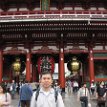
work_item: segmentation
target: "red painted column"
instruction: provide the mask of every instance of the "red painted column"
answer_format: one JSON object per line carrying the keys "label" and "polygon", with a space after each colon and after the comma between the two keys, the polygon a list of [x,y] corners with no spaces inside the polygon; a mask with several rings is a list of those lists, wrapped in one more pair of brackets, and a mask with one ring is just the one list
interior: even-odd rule
{"label": "red painted column", "polygon": [[65,87],[65,77],[64,64],[64,50],[62,46],[60,47],[59,60],[59,84],[62,89],[66,88]]}
{"label": "red painted column", "polygon": [[29,51],[26,56],[26,80],[30,82],[31,78],[30,79],[31,75],[31,53]]}
{"label": "red painted column", "polygon": [[93,56],[93,52],[92,48],[89,48],[89,69],[90,81],[91,83],[94,79],[95,81],[94,72],[94,63]]}
{"label": "red painted column", "polygon": [[0,83],[2,83],[3,70],[3,54],[1,49],[0,51]]}

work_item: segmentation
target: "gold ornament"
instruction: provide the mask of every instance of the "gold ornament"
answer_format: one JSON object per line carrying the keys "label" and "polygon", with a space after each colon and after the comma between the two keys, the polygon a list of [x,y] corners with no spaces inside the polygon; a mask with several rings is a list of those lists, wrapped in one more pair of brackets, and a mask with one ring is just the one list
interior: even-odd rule
{"label": "gold ornament", "polygon": [[80,68],[80,62],[76,59],[78,58],[74,57],[72,58],[71,67],[71,71],[74,72],[78,72],[78,71]]}
{"label": "gold ornament", "polygon": [[20,59],[18,57],[15,62],[12,64],[12,68],[15,73],[15,75],[19,75],[20,73],[21,66]]}

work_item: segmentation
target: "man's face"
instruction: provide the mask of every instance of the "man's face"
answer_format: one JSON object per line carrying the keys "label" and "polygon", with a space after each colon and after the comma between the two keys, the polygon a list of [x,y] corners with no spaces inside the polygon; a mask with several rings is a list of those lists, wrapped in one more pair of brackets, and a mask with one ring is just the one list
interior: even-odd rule
{"label": "man's face", "polygon": [[86,84],[84,84],[83,87],[86,88]]}
{"label": "man's face", "polygon": [[40,80],[40,83],[42,87],[47,88],[49,88],[51,85],[53,81],[52,78],[53,77],[49,74],[45,74],[44,76],[43,74]]}

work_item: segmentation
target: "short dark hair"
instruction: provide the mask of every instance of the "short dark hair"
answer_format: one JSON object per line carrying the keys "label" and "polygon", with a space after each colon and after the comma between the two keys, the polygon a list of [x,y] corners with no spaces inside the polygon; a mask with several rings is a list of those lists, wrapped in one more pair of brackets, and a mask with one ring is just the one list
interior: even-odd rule
{"label": "short dark hair", "polygon": [[3,92],[3,93],[7,92],[6,87],[3,83],[0,83],[1,88],[2,86]]}
{"label": "short dark hair", "polygon": [[84,82],[80,85],[83,86],[87,83],[85,82]]}
{"label": "short dark hair", "polygon": [[52,78],[52,73],[48,71],[45,71],[40,74],[40,79],[43,75],[47,75],[47,74],[51,75]]}

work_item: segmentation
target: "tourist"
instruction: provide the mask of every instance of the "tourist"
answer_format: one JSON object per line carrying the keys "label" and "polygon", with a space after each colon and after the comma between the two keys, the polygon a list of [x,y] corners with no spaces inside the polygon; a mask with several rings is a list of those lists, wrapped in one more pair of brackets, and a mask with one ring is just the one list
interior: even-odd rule
{"label": "tourist", "polygon": [[80,89],[79,88],[77,99],[78,97],[78,101],[81,101],[81,107],[88,107],[88,102],[90,98],[89,91],[87,87],[86,88],[86,83],[84,83]]}
{"label": "tourist", "polygon": [[31,87],[28,83],[28,81],[25,81],[25,84],[21,87],[19,95],[20,95],[20,101],[21,107],[30,107],[30,103],[33,92],[32,88]]}
{"label": "tourist", "polygon": [[10,107],[11,105],[11,95],[7,92],[6,91],[6,87],[4,87],[1,83],[0,85],[0,107]]}
{"label": "tourist", "polygon": [[31,101],[30,107],[64,107],[64,102],[63,104],[62,96],[59,94],[61,93],[59,93],[53,89],[51,85],[52,85],[53,79],[52,81],[52,76],[50,72],[43,72],[40,77],[40,89],[33,93],[33,95]]}

